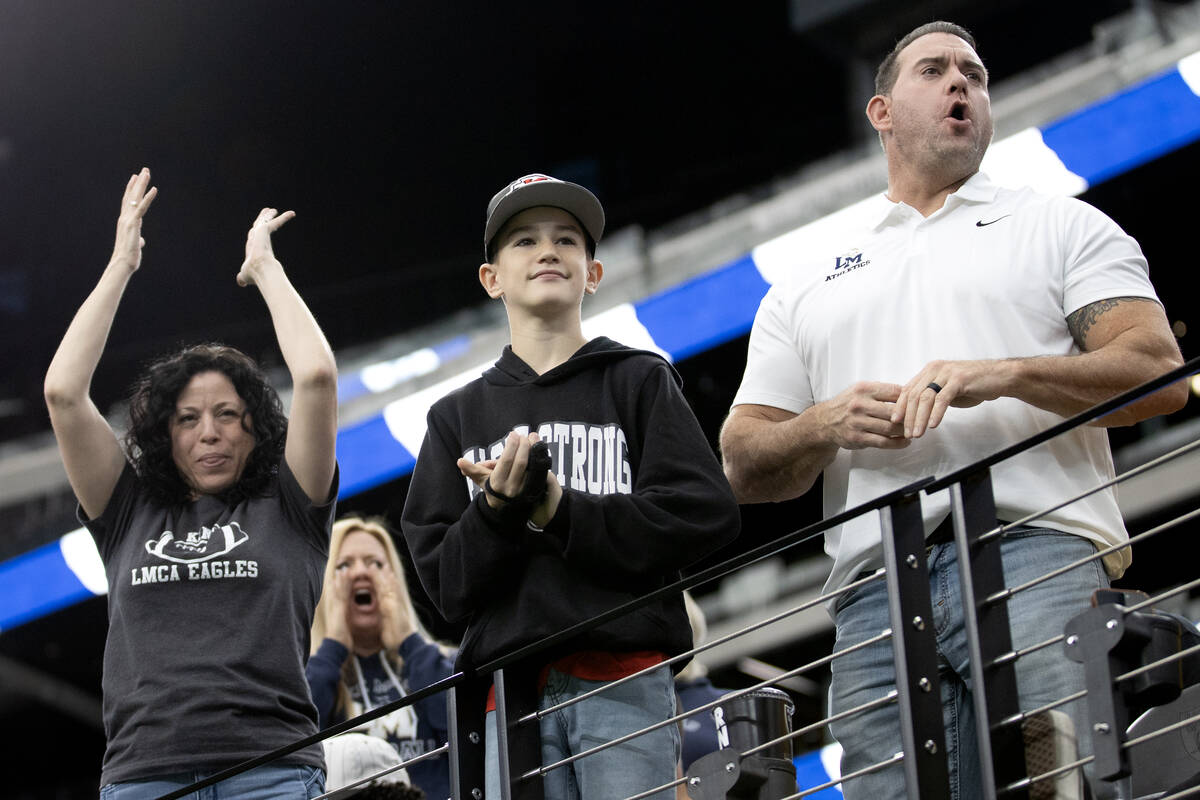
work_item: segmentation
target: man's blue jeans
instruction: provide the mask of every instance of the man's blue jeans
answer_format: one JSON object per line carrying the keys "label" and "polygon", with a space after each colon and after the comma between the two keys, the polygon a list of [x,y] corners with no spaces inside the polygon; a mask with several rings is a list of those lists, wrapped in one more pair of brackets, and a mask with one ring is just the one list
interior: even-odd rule
{"label": "man's blue jeans", "polygon": [[[928,558],[952,798],[968,799],[982,796],[969,661],[955,544],[934,545]],[[1090,606],[1091,593],[1110,584],[1100,560],[1096,560],[1011,597],[1007,602],[1014,649],[1030,646],[1061,634],[1067,621]],[[1081,537],[1047,529],[1018,528],[1005,533],[1001,547],[1005,586],[1013,587],[1097,552],[1093,544]],[[893,643],[889,639],[832,661],[830,716],[882,697],[895,686]],[[894,703],[863,713],[855,714],[829,726],[844,750],[841,767],[843,775],[886,760],[901,750],[898,707]],[[1021,657],[1015,665],[1021,711],[1031,710],[1086,688],[1082,665],[1068,659],[1061,643]],[[877,635],[889,626],[886,584],[879,580],[840,597],[836,613],[836,652]],[[899,764],[847,781],[842,787],[846,798],[877,800],[906,797],[903,769]],[[1084,699],[1057,708],[1073,717],[1081,757],[1091,753]]]}
{"label": "man's blue jeans", "polygon": [[[542,761],[544,766],[665,720],[677,713],[673,677],[669,668],[664,667],[542,718],[540,725]],[[680,753],[678,726],[672,724],[553,770],[543,776],[545,800],[619,800],[674,781]],[[544,709],[604,685],[604,681],[589,681],[551,670],[539,706]],[[499,770],[494,711],[487,714],[485,744],[486,800],[499,800]],[[672,788],[653,795],[654,800],[673,800],[675,794]]]}
{"label": "man's blue jeans", "polygon": [[[307,800],[318,796],[324,792],[325,772],[312,766],[268,764],[248,771],[186,796],[187,800]],[[102,787],[99,800],[151,800],[210,776],[214,771],[194,771],[186,773],[161,776],[152,779],[111,784]]]}

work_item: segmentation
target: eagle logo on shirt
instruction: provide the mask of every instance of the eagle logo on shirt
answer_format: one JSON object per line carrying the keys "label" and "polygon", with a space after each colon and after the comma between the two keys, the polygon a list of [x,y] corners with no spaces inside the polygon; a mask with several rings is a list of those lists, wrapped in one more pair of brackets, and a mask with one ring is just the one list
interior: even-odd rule
{"label": "eagle logo on shirt", "polygon": [[236,521],[224,525],[208,527],[203,525],[200,530],[187,532],[182,538],[177,538],[173,532],[165,531],[156,539],[148,540],[145,545],[147,552],[165,560],[177,563],[201,562],[225,555],[249,539],[247,535]]}

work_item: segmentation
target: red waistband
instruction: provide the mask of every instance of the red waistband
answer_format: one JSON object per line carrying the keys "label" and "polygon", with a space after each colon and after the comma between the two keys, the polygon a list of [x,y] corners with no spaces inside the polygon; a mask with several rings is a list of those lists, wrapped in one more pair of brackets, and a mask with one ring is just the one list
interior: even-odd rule
{"label": "red waistband", "polygon": [[[664,653],[656,651],[641,651],[618,653],[603,651],[581,651],[561,658],[543,667],[539,675],[538,684],[539,692],[544,689],[551,669],[580,679],[596,681],[610,681],[622,678],[663,662],[666,658]],[[485,711],[495,711],[495,694],[494,685],[489,688]]]}

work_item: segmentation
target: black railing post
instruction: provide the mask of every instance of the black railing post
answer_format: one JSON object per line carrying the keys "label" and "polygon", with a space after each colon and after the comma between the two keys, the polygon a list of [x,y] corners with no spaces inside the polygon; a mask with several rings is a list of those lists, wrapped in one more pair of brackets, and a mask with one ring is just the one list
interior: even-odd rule
{"label": "black railing post", "polygon": [[[992,722],[1009,718],[1020,712],[1014,658],[1000,658],[1013,653],[1007,602],[985,603],[987,597],[1005,588],[999,536],[979,542],[980,536],[998,526],[989,469],[984,469],[963,478],[949,488],[963,602],[964,621],[970,652],[970,664],[983,789],[986,800],[995,800],[997,785],[1008,786],[1028,776],[1021,727],[1013,724],[993,729]],[[1028,790],[1020,789],[1007,793],[1005,797],[1028,798]]]}
{"label": "black railing post", "polygon": [[894,654],[907,796],[924,800],[942,800],[949,797],[949,776],[945,749],[945,735],[937,667],[938,661],[920,502],[917,493],[902,497],[880,511],[880,516]]}
{"label": "black railing post", "polygon": [[1104,603],[1088,609],[1070,620],[1065,627],[1067,657],[1084,665],[1087,690],[1087,706],[1092,727],[1090,731],[1079,731],[1077,737],[1090,736],[1094,755],[1093,772],[1097,779],[1110,782],[1130,775],[1130,757],[1125,745],[1127,729],[1130,723],[1130,697],[1131,683],[1119,684],[1114,679],[1138,663],[1142,648],[1152,635],[1149,626],[1136,615],[1126,615],[1124,607],[1116,604]]}
{"label": "black railing post", "polygon": [[516,724],[518,719],[537,710],[540,693],[537,684],[538,675],[518,663],[494,672],[496,711],[494,733],[497,737],[499,758],[500,800],[544,800],[543,779],[520,780],[521,775],[542,766],[540,727],[536,722],[523,725]]}
{"label": "black railing post", "polygon": [[452,800],[483,800],[485,787],[484,730],[487,683],[475,677],[447,691],[447,704],[450,786]]}

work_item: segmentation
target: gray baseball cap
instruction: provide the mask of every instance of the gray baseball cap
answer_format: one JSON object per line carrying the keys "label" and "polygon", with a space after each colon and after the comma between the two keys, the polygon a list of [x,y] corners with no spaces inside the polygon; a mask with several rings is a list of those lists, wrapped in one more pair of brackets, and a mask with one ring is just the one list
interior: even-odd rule
{"label": "gray baseball cap", "polygon": [[490,244],[503,226],[515,215],[529,208],[547,206],[563,209],[577,218],[594,243],[598,243],[604,230],[605,218],[603,208],[594,194],[583,186],[538,173],[534,173],[518,178],[495,194],[488,205],[484,237],[485,259],[490,259]]}

